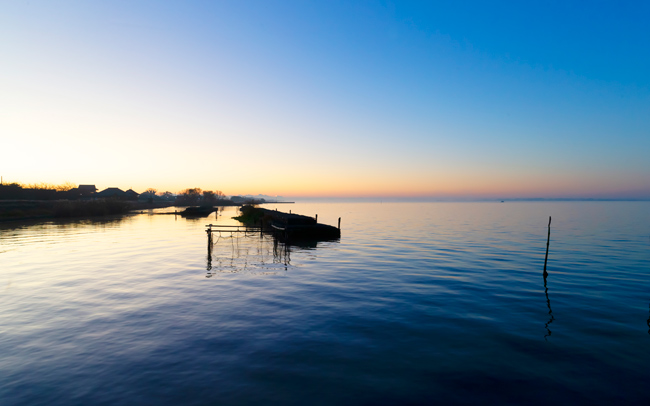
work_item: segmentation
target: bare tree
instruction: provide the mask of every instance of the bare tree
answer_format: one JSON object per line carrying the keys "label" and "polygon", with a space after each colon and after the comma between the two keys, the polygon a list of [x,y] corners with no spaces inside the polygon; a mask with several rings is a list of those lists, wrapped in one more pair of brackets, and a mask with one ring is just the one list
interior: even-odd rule
{"label": "bare tree", "polygon": [[214,204],[216,201],[217,200],[214,192],[210,191],[203,191],[203,202],[206,204]]}
{"label": "bare tree", "polygon": [[74,183],[70,182],[65,182],[65,183],[57,185],[54,186],[54,189],[59,192],[68,191],[77,187],[76,186]]}
{"label": "bare tree", "polygon": [[174,197],[173,193],[169,192],[170,191],[164,191],[166,192],[159,193],[159,195],[162,199],[167,200],[172,200]]}
{"label": "bare tree", "polygon": [[202,189],[198,188],[189,188],[191,189],[186,189],[180,192],[176,199],[176,203],[183,205],[195,205],[199,203],[201,197]]}

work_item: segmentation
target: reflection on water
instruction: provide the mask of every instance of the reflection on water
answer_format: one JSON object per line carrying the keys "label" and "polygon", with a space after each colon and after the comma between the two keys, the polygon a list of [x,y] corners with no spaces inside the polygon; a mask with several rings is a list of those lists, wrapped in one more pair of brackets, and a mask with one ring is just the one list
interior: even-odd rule
{"label": "reflection on water", "polygon": [[207,263],[206,267],[207,275],[208,278],[212,276],[211,272],[212,268],[212,258],[213,242],[210,230],[206,230],[207,235],[208,233],[207,246],[207,258],[206,263]]}
{"label": "reflection on water", "polygon": [[6,252],[27,244],[49,244],[62,243],[80,237],[119,228],[133,221],[134,215],[122,215],[118,216],[104,217],[92,219],[70,219],[40,220],[0,223],[0,253]]}
{"label": "reflection on water", "polygon": [[236,273],[245,272],[259,274],[268,274],[277,272],[279,265],[283,265],[286,272],[291,264],[291,253],[292,247],[305,251],[317,249],[318,241],[314,240],[287,240],[280,234],[263,230],[259,227],[250,227],[243,225],[210,224],[205,229],[207,236],[206,277],[210,278],[217,273]]}
{"label": "reflection on water", "polygon": [[[289,245],[281,242],[276,238],[270,235],[263,235],[258,232],[221,232],[214,232],[215,235],[207,239],[207,246],[206,277],[209,278],[218,273],[233,273],[274,274],[282,270],[287,271],[291,263],[290,256],[291,250]],[[210,237],[212,231],[206,231]]]}
{"label": "reflection on water", "polygon": [[[154,404],[158,405],[303,404],[649,404],[650,396],[643,383],[650,381],[650,322],[647,226],[650,222],[650,203],[548,203],[376,204],[297,204],[290,209],[300,213],[317,213],[325,224],[334,224],[343,215],[346,233],[340,241],[290,247],[259,233],[215,235],[213,243],[206,247],[205,225],[214,219],[175,221],[173,215],[138,215],[114,220],[0,225],[0,229],[0,306],[0,397],[2,406]],[[549,213],[554,216],[554,247],[541,291],[538,277]],[[226,208],[218,224],[236,226],[236,208]],[[555,311],[562,315],[556,322],[550,300],[551,281]]]}
{"label": "reflection on water", "polygon": [[547,280],[548,273],[544,270],[543,276],[546,299],[548,309],[548,313],[550,317],[548,321],[546,322],[545,327],[547,331],[546,335],[544,337],[547,341],[547,337],[551,336],[552,333],[549,326],[554,320],[554,318],[548,293]]}
{"label": "reflection on water", "polygon": [[548,313],[550,317],[548,321],[546,322],[545,327],[548,333],[544,337],[545,341],[552,333],[549,326],[554,320],[554,317],[552,311],[549,297],[548,293],[547,280],[548,275],[547,268],[548,257],[550,240],[550,235],[551,217],[549,216],[547,239],[545,259],[544,261],[543,276],[544,286],[547,304],[549,311]]}
{"label": "reflection on water", "polygon": [[285,243],[281,243],[278,239],[274,237],[273,240],[273,248],[274,260],[277,263],[283,263],[285,266],[285,271],[287,268],[290,264],[290,245]]}

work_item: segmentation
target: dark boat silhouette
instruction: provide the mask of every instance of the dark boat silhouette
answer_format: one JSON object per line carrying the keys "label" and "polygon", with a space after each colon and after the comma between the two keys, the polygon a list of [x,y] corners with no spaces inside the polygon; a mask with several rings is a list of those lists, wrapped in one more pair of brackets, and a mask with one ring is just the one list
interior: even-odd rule
{"label": "dark boat silhouette", "polygon": [[206,217],[216,210],[215,206],[207,205],[201,206],[194,206],[188,207],[183,211],[179,213],[181,216],[188,217]]}

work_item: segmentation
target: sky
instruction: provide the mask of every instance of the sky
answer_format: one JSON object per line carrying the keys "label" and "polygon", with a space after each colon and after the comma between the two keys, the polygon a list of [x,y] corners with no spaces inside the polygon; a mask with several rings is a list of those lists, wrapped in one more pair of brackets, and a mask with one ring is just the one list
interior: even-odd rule
{"label": "sky", "polygon": [[258,1],[8,1],[3,2],[0,19],[0,173],[4,182],[96,184],[99,189],[113,186],[140,192],[150,187],[174,192],[193,187],[223,191],[226,195],[259,194],[298,197],[382,197],[423,199],[486,198],[650,198],[650,2],[496,1]]}

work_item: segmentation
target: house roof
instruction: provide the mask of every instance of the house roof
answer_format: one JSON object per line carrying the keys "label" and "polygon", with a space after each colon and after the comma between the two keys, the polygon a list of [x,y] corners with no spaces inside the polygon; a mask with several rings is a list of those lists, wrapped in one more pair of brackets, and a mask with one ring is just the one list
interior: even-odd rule
{"label": "house roof", "polygon": [[96,185],[79,185],[79,186],[77,189],[81,192],[96,192],[98,189],[94,186]]}
{"label": "house roof", "polygon": [[124,195],[126,193],[125,192],[118,188],[114,187],[110,187],[96,194],[99,197],[120,196]]}

